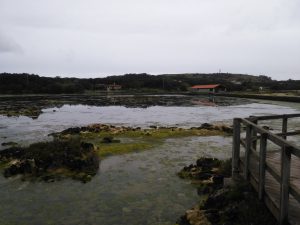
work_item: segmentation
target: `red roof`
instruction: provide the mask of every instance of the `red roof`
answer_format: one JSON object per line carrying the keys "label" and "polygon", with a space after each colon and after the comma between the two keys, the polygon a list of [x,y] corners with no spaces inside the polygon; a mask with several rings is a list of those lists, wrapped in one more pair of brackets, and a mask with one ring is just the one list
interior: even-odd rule
{"label": "red roof", "polygon": [[191,87],[191,88],[196,89],[212,89],[217,87],[221,85],[219,84],[211,84],[209,85],[196,85]]}

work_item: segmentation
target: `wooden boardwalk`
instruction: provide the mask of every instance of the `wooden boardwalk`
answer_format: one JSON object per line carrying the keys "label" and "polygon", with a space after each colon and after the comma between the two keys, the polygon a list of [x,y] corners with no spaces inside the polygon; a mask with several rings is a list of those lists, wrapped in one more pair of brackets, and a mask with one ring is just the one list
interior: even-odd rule
{"label": "wooden boardwalk", "polygon": [[[287,125],[287,118],[300,117],[299,113],[293,115],[287,115],[267,117],[259,117],[244,119],[235,119],[234,126],[233,153],[233,176],[242,176],[249,181],[257,191],[260,199],[264,201],[267,206],[279,222],[281,224],[285,224],[289,223],[293,225],[300,225],[300,151],[298,147],[286,141],[285,137],[298,134],[297,131],[288,132]],[[282,132],[280,135],[273,134],[257,125],[257,121],[268,119],[283,119]],[[241,138],[242,125],[246,125],[246,135],[245,140]],[[271,147],[267,146],[270,141],[276,144],[278,147],[274,149],[274,145]],[[244,154],[239,152],[241,146],[245,147]]]}
{"label": "wooden boardwalk", "polygon": [[[271,198],[275,205],[275,209],[279,209],[280,203],[280,185],[267,171],[266,175],[265,188],[265,192],[268,197]],[[289,195],[289,220],[292,225],[300,225],[300,205],[295,198],[291,195]],[[300,188],[300,160],[298,157],[292,156],[291,176],[290,183]],[[250,161],[250,167],[251,183],[258,192],[259,162],[256,160],[252,154]],[[279,175],[281,170],[279,162],[281,157],[280,152],[271,152],[267,154],[266,160],[269,164],[273,166],[273,167]],[[243,172],[244,166],[244,157],[241,157],[241,164],[240,171]]]}

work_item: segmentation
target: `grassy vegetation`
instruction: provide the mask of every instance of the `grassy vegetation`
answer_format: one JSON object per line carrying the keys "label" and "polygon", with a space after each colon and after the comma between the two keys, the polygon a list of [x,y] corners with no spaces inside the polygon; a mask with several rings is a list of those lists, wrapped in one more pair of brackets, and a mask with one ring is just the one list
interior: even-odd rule
{"label": "grassy vegetation", "polygon": [[100,144],[98,145],[99,151],[98,149],[97,153],[101,158],[113,155],[123,154],[133,152],[137,152],[145,150],[150,148],[154,146],[149,143],[145,143],[139,142],[141,143],[120,143],[104,144]]}
{"label": "grassy vegetation", "polygon": [[145,129],[125,127],[118,127],[98,124],[87,127],[78,128],[70,128],[57,134],[53,134],[54,140],[50,142],[35,143],[25,148],[15,146],[0,152],[0,168],[3,168],[5,177],[21,174],[26,178],[38,177],[43,180],[50,181],[64,177],[69,177],[86,182],[90,180],[97,172],[99,165],[99,159],[114,155],[123,154],[133,152],[138,152],[158,146],[164,143],[167,138],[177,138],[191,136],[200,136],[225,135],[221,128],[210,126],[210,129],[198,128],[185,129],[181,128],[161,128]]}
{"label": "grassy vegetation", "polygon": [[[132,130],[126,131],[119,131],[115,132],[111,131],[91,132],[80,132],[79,136],[82,140],[86,142],[93,143],[97,148],[97,153],[101,158],[106,157],[112,155],[128,153],[133,152],[137,152],[152,148],[153,147],[162,144],[165,139],[172,138],[177,138],[191,136],[203,136],[224,135],[224,132],[218,130],[194,129],[170,128],[162,128],[160,129]],[[112,143],[104,143],[103,140],[106,139],[113,139]],[[63,138],[69,138],[73,135],[68,134],[60,137]],[[120,141],[114,141],[120,139]]]}

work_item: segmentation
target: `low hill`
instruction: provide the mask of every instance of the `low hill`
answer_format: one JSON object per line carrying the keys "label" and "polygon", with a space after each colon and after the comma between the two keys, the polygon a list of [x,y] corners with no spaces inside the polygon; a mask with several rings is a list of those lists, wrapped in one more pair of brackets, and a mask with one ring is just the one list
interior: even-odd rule
{"label": "low hill", "polygon": [[263,75],[257,76],[242,74],[219,73],[209,74],[198,73],[176,74],[172,74],[152,75],[144,73],[140,74],[129,74],[114,76],[110,76],[102,78],[76,78],[44,77],[37,75],[24,73],[20,74],[0,73],[0,94],[42,94],[46,93],[50,94],[73,93],[82,93],[89,91],[106,90],[107,86],[115,83],[122,86],[122,90],[137,90],[141,91],[146,90],[153,89],[169,91],[186,91],[191,86],[197,84],[209,84],[220,83],[224,85],[231,91],[258,90],[260,86],[273,90],[293,90],[300,89],[300,81],[289,80],[285,81],[279,81],[273,80],[269,77]]}

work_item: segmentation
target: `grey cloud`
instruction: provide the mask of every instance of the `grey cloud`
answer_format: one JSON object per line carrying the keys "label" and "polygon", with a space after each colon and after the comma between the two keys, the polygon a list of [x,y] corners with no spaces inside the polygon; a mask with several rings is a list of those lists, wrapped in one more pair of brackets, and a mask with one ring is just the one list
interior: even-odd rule
{"label": "grey cloud", "polygon": [[16,43],[13,39],[5,35],[0,33],[0,53],[18,53],[22,52],[22,49],[20,45]]}
{"label": "grey cloud", "polygon": [[27,54],[2,54],[0,60],[0,66],[7,71],[13,72],[17,69],[23,72],[32,72],[47,75],[66,75],[97,76],[135,72],[173,73],[188,72],[216,72],[220,68],[225,72],[256,74],[265,74],[277,79],[284,79],[289,76],[294,79],[300,79],[300,65],[297,61],[300,57],[300,15],[297,11],[300,6],[300,0],[200,0],[109,0],[45,0],[41,1],[29,0],[0,0],[0,13],[1,29],[6,36],[0,35],[0,52],[18,52],[21,48]]}

